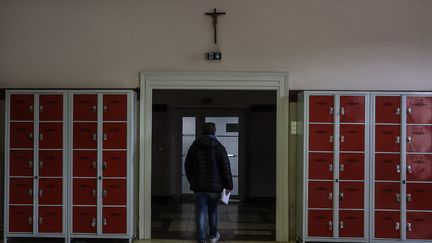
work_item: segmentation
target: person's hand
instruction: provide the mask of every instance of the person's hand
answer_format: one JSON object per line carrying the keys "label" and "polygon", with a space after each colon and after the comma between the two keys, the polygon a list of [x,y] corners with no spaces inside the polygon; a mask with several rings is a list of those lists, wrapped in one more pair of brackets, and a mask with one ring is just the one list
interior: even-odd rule
{"label": "person's hand", "polygon": [[233,190],[229,190],[225,189],[225,194],[227,195]]}

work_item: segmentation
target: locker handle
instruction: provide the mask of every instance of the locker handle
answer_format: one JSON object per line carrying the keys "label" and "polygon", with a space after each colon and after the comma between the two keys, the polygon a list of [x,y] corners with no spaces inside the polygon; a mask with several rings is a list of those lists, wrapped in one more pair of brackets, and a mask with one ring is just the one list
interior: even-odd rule
{"label": "locker handle", "polygon": [[395,142],[396,144],[400,144],[400,136],[396,136],[396,141]]}
{"label": "locker handle", "polygon": [[396,202],[400,202],[400,198],[401,200],[400,196],[400,195],[401,194],[397,193],[395,195],[395,200]]}
{"label": "locker handle", "polygon": [[97,164],[96,161],[93,161],[92,163],[93,169],[96,169],[97,168]]}
{"label": "locker handle", "polygon": [[407,171],[410,175],[412,173],[412,169],[411,165],[407,165]]}
{"label": "locker handle", "polygon": [[412,224],[411,223],[407,223],[407,231],[412,231]]}
{"label": "locker handle", "polygon": [[92,194],[95,198],[96,196],[96,192],[95,188],[92,192]]}
{"label": "locker handle", "polygon": [[345,115],[345,111],[344,107],[341,107],[340,110],[340,115]]}
{"label": "locker handle", "polygon": [[29,217],[28,220],[28,224],[32,224],[32,217]]}
{"label": "locker handle", "polygon": [[333,171],[333,164],[329,164],[329,171]]}
{"label": "locker handle", "polygon": [[329,114],[334,114],[334,108],[333,107],[329,107]]}
{"label": "locker handle", "polygon": [[408,114],[412,114],[413,111],[411,107],[407,108],[407,110]]}
{"label": "locker handle", "polygon": [[396,165],[396,172],[399,173],[401,172],[400,165]]}
{"label": "locker handle", "polygon": [[103,111],[106,112],[107,112],[107,106],[103,106]]}
{"label": "locker handle", "polygon": [[334,230],[333,229],[333,225],[332,221],[328,221],[329,232],[330,231]]}
{"label": "locker handle", "polygon": [[28,167],[31,168],[33,167],[33,162],[32,161],[28,161]]}
{"label": "locker handle", "polygon": [[401,223],[397,222],[395,224],[395,230],[400,230],[400,224]]}
{"label": "locker handle", "polygon": [[30,189],[28,191],[28,196],[32,196],[33,195],[33,191],[34,190]]}
{"label": "locker handle", "polygon": [[33,105],[30,105],[29,107],[29,111],[32,112],[33,112]]}
{"label": "locker handle", "polygon": [[43,218],[41,216],[39,219],[39,224],[43,224]]}
{"label": "locker handle", "polygon": [[96,141],[97,140],[97,136],[96,133],[93,133],[92,136],[93,141]]}
{"label": "locker handle", "polygon": [[411,202],[412,200],[412,196],[409,192],[407,195],[407,202]]}
{"label": "locker handle", "polygon": [[343,229],[344,228],[344,224],[343,221],[340,221],[340,229]]}
{"label": "locker handle", "polygon": [[40,112],[43,112],[44,110],[43,106],[40,106],[39,108]]}
{"label": "locker handle", "polygon": [[329,200],[332,200],[333,198],[333,193],[330,192],[329,195]]}
{"label": "locker handle", "polygon": [[344,169],[344,164],[340,164],[340,171],[342,171],[343,173]]}
{"label": "locker handle", "polygon": [[103,163],[103,169],[107,169],[107,162],[105,160]]}
{"label": "locker handle", "polygon": [[344,193],[342,192],[340,192],[340,197],[339,197],[341,201],[344,199]]}
{"label": "locker handle", "polygon": [[107,139],[107,135],[108,134],[104,133],[103,138],[104,141],[108,140]]}
{"label": "locker handle", "polygon": [[340,138],[340,142],[343,143],[344,143],[344,135],[341,135]]}
{"label": "locker handle", "polygon": [[42,168],[43,168],[43,166],[44,162],[42,161],[39,162],[39,167]]}
{"label": "locker handle", "polygon": [[106,226],[107,224],[107,219],[105,217],[103,220],[103,225]]}
{"label": "locker handle", "polygon": [[412,139],[411,136],[407,136],[407,143],[411,144],[412,143]]}
{"label": "locker handle", "polygon": [[103,197],[107,197],[107,190],[103,190]]}
{"label": "locker handle", "polygon": [[33,139],[33,133],[29,133],[28,136],[29,139]]}
{"label": "locker handle", "polygon": [[333,143],[333,136],[330,136],[329,139],[329,143]]}
{"label": "locker handle", "polygon": [[94,227],[92,228],[96,227],[96,218],[92,218],[91,227]]}
{"label": "locker handle", "polygon": [[95,112],[97,111],[97,107],[96,106],[92,106],[92,111]]}
{"label": "locker handle", "polygon": [[40,133],[39,138],[40,141],[43,141],[43,133]]}
{"label": "locker handle", "polygon": [[40,189],[39,192],[39,197],[42,198],[43,196],[43,189]]}
{"label": "locker handle", "polygon": [[400,115],[401,114],[401,110],[400,107],[397,107],[395,113],[396,115]]}

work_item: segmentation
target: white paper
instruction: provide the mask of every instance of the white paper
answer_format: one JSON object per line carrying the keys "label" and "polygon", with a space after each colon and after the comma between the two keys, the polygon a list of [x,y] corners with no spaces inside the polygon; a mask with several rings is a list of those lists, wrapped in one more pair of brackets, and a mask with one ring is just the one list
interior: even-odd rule
{"label": "white paper", "polygon": [[221,194],[221,201],[225,204],[227,205],[229,201],[231,193],[230,191],[227,195],[226,192],[226,191],[224,188]]}

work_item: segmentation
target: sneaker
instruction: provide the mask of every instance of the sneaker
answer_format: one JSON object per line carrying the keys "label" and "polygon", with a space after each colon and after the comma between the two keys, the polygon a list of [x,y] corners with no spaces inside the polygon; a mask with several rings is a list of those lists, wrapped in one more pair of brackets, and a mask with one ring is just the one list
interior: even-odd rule
{"label": "sneaker", "polygon": [[218,232],[214,238],[210,238],[210,242],[212,243],[216,243],[220,238],[220,234]]}

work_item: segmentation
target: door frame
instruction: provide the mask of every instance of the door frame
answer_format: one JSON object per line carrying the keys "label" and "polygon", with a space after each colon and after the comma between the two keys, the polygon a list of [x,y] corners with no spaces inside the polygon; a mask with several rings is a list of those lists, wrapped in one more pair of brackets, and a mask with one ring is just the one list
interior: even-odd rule
{"label": "door frame", "polygon": [[289,98],[288,77],[287,73],[279,72],[167,72],[163,71],[157,72],[152,72],[142,71],[140,75],[139,142],[139,180],[138,184],[139,196],[139,212],[138,216],[139,226],[138,231],[139,235],[139,239],[151,239],[151,188],[152,134],[152,103],[153,90],[157,89],[184,90],[273,90],[277,92],[276,137],[276,241],[288,241],[289,237],[289,185],[288,187],[289,175],[288,150],[289,144]]}

